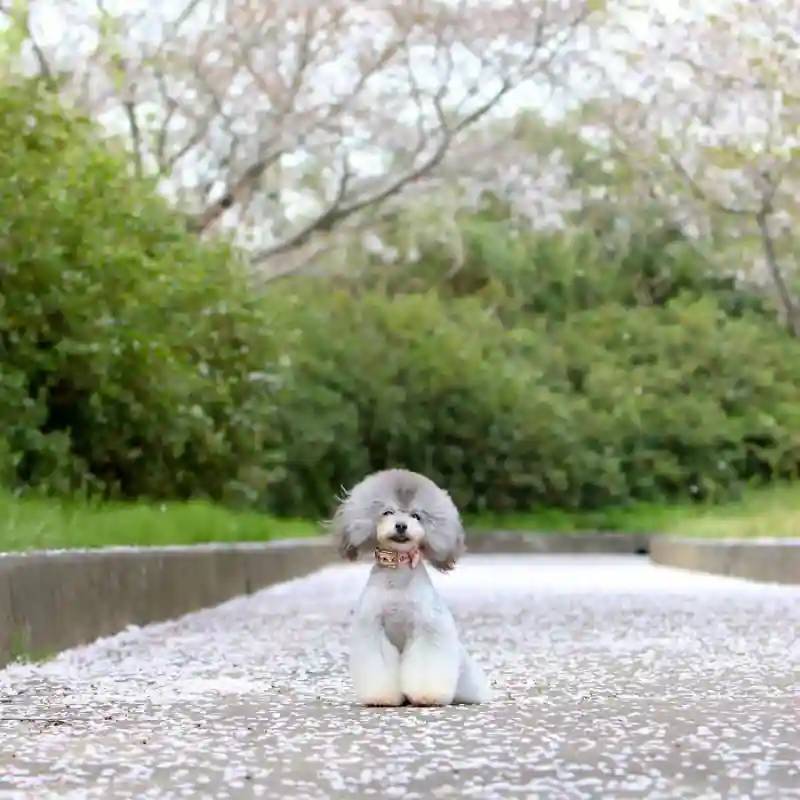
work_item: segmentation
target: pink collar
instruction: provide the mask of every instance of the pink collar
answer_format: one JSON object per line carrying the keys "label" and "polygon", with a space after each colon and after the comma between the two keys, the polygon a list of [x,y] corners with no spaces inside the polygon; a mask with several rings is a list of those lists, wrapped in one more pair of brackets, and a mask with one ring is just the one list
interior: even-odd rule
{"label": "pink collar", "polygon": [[381,567],[395,569],[407,563],[413,569],[417,566],[420,560],[420,552],[418,548],[408,552],[401,552],[385,549],[375,548],[374,553],[376,564]]}

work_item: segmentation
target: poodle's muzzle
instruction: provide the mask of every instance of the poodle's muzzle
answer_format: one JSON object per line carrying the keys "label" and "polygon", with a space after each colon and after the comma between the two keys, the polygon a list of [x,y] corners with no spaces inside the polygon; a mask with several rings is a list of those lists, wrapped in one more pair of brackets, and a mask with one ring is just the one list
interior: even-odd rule
{"label": "poodle's muzzle", "polygon": [[388,509],[381,517],[376,530],[377,541],[379,546],[400,552],[406,552],[419,548],[426,534],[419,515],[412,513],[396,512]]}

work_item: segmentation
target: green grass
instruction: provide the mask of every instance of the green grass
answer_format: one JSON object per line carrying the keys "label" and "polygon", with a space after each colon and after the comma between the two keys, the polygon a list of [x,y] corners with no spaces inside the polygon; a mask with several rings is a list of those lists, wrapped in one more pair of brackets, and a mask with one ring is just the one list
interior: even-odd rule
{"label": "green grass", "polygon": [[118,546],[151,546],[184,545],[214,542],[253,542],[284,538],[315,536],[319,531],[318,525],[310,521],[277,519],[261,513],[231,511],[201,501],[158,505],[140,503],[122,504],[93,504],[66,502],[34,498],[19,499],[0,493],[0,552],[48,549],[87,548]]}
{"label": "green grass", "polygon": [[738,501],[720,504],[635,505],[579,514],[548,510],[526,514],[502,515],[483,515],[466,519],[468,526],[476,531],[493,529],[522,530],[548,532],[613,531],[626,532],[665,533],[672,535],[711,538],[800,537],[800,484],[774,486],[746,491]]}
{"label": "green grass", "polygon": [[[88,548],[115,546],[152,546],[185,545],[213,542],[254,542],[285,538],[310,537],[321,532],[315,522],[293,519],[279,519],[256,512],[235,512],[201,501],[155,505],[141,503],[119,504],[93,504],[32,498],[18,499],[0,492],[0,552],[46,549]],[[522,514],[467,517],[465,521],[471,530],[505,529],[555,533],[588,531],[655,532],[682,536],[748,538],[763,536],[776,537],[800,537],[800,483],[747,491],[737,502],[718,505],[639,505],[579,514],[553,510]]]}
{"label": "green grass", "polygon": [[54,656],[53,652],[44,650],[40,651],[29,648],[25,635],[18,632],[12,635],[8,651],[5,653],[0,653],[4,658],[0,662],[11,663],[37,663],[49,660]]}

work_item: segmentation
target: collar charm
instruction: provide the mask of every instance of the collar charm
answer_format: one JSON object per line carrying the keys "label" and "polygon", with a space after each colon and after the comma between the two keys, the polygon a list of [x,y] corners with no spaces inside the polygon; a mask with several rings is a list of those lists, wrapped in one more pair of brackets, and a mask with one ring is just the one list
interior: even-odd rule
{"label": "collar charm", "polygon": [[413,570],[419,564],[420,558],[420,552],[418,548],[408,552],[401,552],[379,548],[374,549],[375,562],[378,566],[392,569],[396,569],[400,566],[408,564]]}

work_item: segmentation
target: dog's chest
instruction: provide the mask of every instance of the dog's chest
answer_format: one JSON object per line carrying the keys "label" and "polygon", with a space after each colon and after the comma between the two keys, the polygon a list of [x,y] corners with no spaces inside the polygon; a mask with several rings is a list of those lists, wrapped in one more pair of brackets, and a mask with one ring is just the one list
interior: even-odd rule
{"label": "dog's chest", "polygon": [[362,613],[377,620],[391,644],[402,652],[417,633],[428,626],[432,610],[438,605],[422,567],[417,570],[380,570],[373,572],[362,600]]}
{"label": "dog's chest", "polygon": [[398,650],[403,651],[407,643],[413,636],[415,631],[420,625],[424,616],[423,604],[414,594],[402,590],[385,594],[380,607],[380,621],[387,638]]}
{"label": "dog's chest", "polygon": [[388,602],[381,613],[381,622],[386,636],[395,647],[402,652],[407,642],[413,634],[414,626],[414,615],[407,605],[400,603],[394,603]]}

